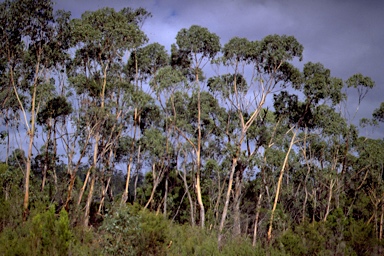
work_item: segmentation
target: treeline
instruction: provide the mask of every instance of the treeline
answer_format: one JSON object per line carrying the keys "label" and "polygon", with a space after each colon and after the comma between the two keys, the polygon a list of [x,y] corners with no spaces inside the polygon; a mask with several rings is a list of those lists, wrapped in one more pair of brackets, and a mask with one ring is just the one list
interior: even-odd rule
{"label": "treeline", "polygon": [[[7,255],[32,253],[38,255],[68,254],[149,255],[263,254],[268,253],[283,255],[378,255],[383,253],[384,206],[383,201],[384,140],[362,137],[352,118],[374,82],[363,74],[355,74],[345,81],[332,75],[321,63],[307,62],[300,71],[291,63],[302,60],[303,46],[292,36],[270,34],[257,42],[235,36],[222,46],[218,36],[207,29],[196,25],[179,31],[169,53],[159,43],[150,43],[142,27],[151,14],[145,9],[124,8],[119,11],[109,8],[83,13],[80,19],[73,19],[68,11],[55,10],[50,0],[7,0],[0,4],[0,84],[3,161],[0,166],[0,232],[0,243]],[[360,120],[361,127],[372,126],[384,121],[384,102],[370,116]],[[357,109],[348,105],[348,95],[352,92],[358,95]]]}

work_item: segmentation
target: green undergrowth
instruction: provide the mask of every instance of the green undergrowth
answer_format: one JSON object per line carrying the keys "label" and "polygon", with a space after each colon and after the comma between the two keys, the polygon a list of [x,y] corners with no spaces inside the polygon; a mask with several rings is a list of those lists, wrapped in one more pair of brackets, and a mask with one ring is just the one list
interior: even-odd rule
{"label": "green undergrowth", "polygon": [[371,225],[351,219],[340,219],[340,212],[336,210],[329,218],[327,222],[305,223],[288,229],[275,239],[269,246],[258,244],[253,247],[249,238],[245,237],[230,238],[227,233],[223,243],[220,247],[217,241],[217,233],[212,230],[173,223],[162,216],[143,209],[140,205],[115,206],[111,208],[98,228],[86,227],[73,227],[66,211],[57,209],[54,204],[39,211],[37,207],[32,211],[27,221],[14,221],[12,226],[2,227],[0,235],[0,255],[26,255],[30,256],[39,255],[277,255],[375,255],[374,245],[378,243],[374,238],[373,229]]}

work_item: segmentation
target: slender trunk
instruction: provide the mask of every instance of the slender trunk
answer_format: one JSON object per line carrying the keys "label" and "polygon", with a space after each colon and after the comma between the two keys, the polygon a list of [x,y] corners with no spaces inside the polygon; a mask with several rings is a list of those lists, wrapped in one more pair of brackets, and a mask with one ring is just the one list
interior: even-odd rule
{"label": "slender trunk", "polygon": [[168,172],[166,173],[165,182],[165,187],[164,202],[163,212],[165,219],[167,216],[167,205],[168,189]]}
{"label": "slender trunk", "polygon": [[30,180],[31,164],[32,152],[33,142],[34,132],[34,128],[31,128],[30,132],[29,130],[29,140],[28,153],[26,166],[25,181],[25,185],[24,183],[25,188],[23,206],[23,219],[24,221],[28,218],[29,212],[29,208],[28,210],[29,204],[29,186]]}
{"label": "slender trunk", "polygon": [[[90,167],[87,172],[82,188],[80,190],[78,198],[77,206],[80,206],[84,192],[88,182],[92,169],[92,167]],[[73,178],[73,182],[75,179],[75,175]]]}
{"label": "slender trunk", "polygon": [[48,132],[47,130],[48,136],[45,149],[45,156],[43,170],[42,176],[43,174],[42,180],[41,191],[43,191],[45,186],[47,173],[48,169],[49,153],[49,146],[51,138],[51,125],[52,124],[48,123]]}
{"label": "slender trunk", "polygon": [[91,182],[89,192],[87,199],[87,201],[85,207],[84,219],[83,226],[86,227],[88,226],[89,222],[90,213],[90,209],[92,201],[94,188],[96,177],[96,173],[94,169],[91,178]]}
{"label": "slender trunk", "polygon": [[127,166],[127,174],[125,188],[124,192],[122,196],[121,205],[125,204],[127,202],[128,198],[129,186],[131,173],[132,165],[131,161],[130,161]]}
{"label": "slender trunk", "polygon": [[[122,196],[121,205],[125,204],[126,203],[128,199],[129,187],[131,173],[133,161],[133,156],[135,144],[136,136],[136,123],[134,125],[133,138],[131,146],[131,150],[130,155],[131,153],[127,167],[127,173],[125,189]],[[134,123],[137,120],[138,112],[137,108],[135,108],[134,113]]]}
{"label": "slender trunk", "polygon": [[[72,199],[72,193],[74,185],[76,178],[76,174],[79,167],[81,163],[81,159],[84,157],[86,147],[83,148],[81,152],[78,160],[76,164],[75,168],[72,168],[72,162],[74,154],[74,150],[76,142],[76,135],[74,136],[75,138],[72,142],[72,149],[71,146],[70,139],[68,130],[67,130],[66,126],[64,126],[66,137],[67,135],[67,141],[63,140],[63,142],[66,146],[67,158],[67,172],[69,176],[70,174],[70,180],[67,191],[67,198],[64,207],[68,213],[69,209],[69,204]],[[90,138],[90,134],[88,134],[86,141],[85,140],[84,145],[88,144]]]}
{"label": "slender trunk", "polygon": [[330,207],[332,198],[332,193],[334,184],[335,184],[334,180],[331,179],[329,187],[329,192],[328,197],[326,210],[323,221],[325,222],[326,221],[330,211]]}
{"label": "slender trunk", "polygon": [[252,244],[255,248],[256,245],[257,239],[258,226],[260,213],[262,197],[262,192],[260,192],[256,208],[255,222],[254,225],[253,239]]}
{"label": "slender trunk", "polygon": [[6,111],[6,119],[5,117],[6,123],[7,139],[6,156],[6,165],[8,165],[8,161],[10,150],[10,136],[9,123],[8,119],[9,121],[9,113],[10,112]]}
{"label": "slender trunk", "polygon": [[317,205],[317,195],[316,190],[317,189],[313,188],[313,199],[314,203],[313,201],[314,207],[313,205],[312,219],[312,223],[316,222],[315,221],[315,217]]}
{"label": "slender trunk", "polygon": [[186,191],[188,198],[188,199],[190,206],[191,226],[194,227],[195,225],[194,208],[192,197],[190,193],[189,188],[187,181],[187,176],[185,164],[185,160],[184,158],[183,167],[183,175],[180,174],[181,177],[183,181],[185,191]]}
{"label": "slender trunk", "polygon": [[134,183],[134,196],[133,201],[136,202],[137,198],[137,189],[139,174],[139,170],[137,169],[136,171]]}
{"label": "slender trunk", "polygon": [[67,191],[67,197],[64,207],[67,212],[69,211],[69,203],[71,200],[72,195],[72,191],[73,189],[76,176],[74,173],[72,174],[70,174],[70,181]]}
{"label": "slender trunk", "polygon": [[92,201],[94,188],[96,177],[96,171],[98,154],[99,154],[98,150],[98,146],[100,138],[100,136],[99,132],[97,132],[95,138],[94,150],[93,159],[93,165],[91,169],[92,171],[91,182],[87,200],[85,207],[84,219],[84,223],[83,224],[85,227],[88,226],[89,220],[90,209]]}
{"label": "slender trunk", "polygon": [[53,128],[53,157],[52,168],[54,180],[55,188],[55,193],[57,193],[58,189],[58,182],[56,170],[56,162],[57,150],[56,133],[56,122],[54,119]]}
{"label": "slender trunk", "polygon": [[140,167],[139,169],[140,165],[140,159],[141,145],[139,145],[138,148],[137,164],[136,169],[136,173],[134,185],[134,202],[136,202],[137,196],[137,187],[139,175]]}
{"label": "slender trunk", "polygon": [[296,132],[294,132],[287,152],[281,169],[280,174],[278,181],[275,197],[274,204],[272,209],[270,218],[269,222],[269,226],[267,236],[268,242],[270,242],[272,238],[272,234],[274,214],[276,209],[279,197],[281,187],[284,173],[288,160],[290,152],[293,146],[296,135]]}
{"label": "slender trunk", "polygon": [[302,223],[306,222],[305,221],[305,217],[306,207],[308,199],[308,193],[306,185],[304,186],[305,194],[305,199],[303,203],[302,210]]}
{"label": "slender trunk", "polygon": [[223,231],[226,218],[229,205],[230,197],[232,189],[233,179],[234,174],[238,159],[236,158],[238,157],[234,157],[232,161],[232,165],[229,180],[228,187],[227,191],[226,196],[224,207],[221,219],[219,229],[218,242],[220,246],[222,239],[222,231]]}
{"label": "slender trunk", "polygon": [[111,179],[111,176],[110,176],[107,181],[107,183],[104,188],[103,186],[102,193],[100,203],[98,210],[98,211],[97,215],[98,213],[100,216],[104,203],[106,194],[109,188],[110,183]]}
{"label": "slender trunk", "polygon": [[219,182],[218,191],[219,194],[218,194],[216,203],[214,208],[215,214],[215,224],[216,226],[219,220],[219,206],[221,202],[221,197],[224,191],[225,187],[224,185],[222,186],[221,187],[220,178],[218,178]]}
{"label": "slender trunk", "polygon": [[[28,124],[26,117],[25,118],[26,126],[29,127],[27,131],[29,138],[28,153],[26,167],[25,177],[25,181],[24,185],[25,187],[25,191],[23,205],[23,220],[25,221],[29,214],[29,188],[31,168],[32,154],[33,146],[35,131],[36,105],[37,89],[38,77],[40,61],[40,55],[38,55],[38,59],[35,68],[35,76],[33,84],[33,91],[31,101],[30,126]],[[13,73],[11,70],[12,81],[16,95],[24,113],[24,117],[26,114],[17,93],[15,85],[13,79]]]}
{"label": "slender trunk", "polygon": [[161,180],[163,175],[163,171],[161,171],[159,175],[156,175],[155,172],[156,171],[155,168],[156,167],[154,163],[152,166],[153,178],[154,176],[153,186],[150,197],[148,201],[144,207],[144,209],[148,208],[149,205],[152,201],[153,200],[156,189]]}
{"label": "slender trunk", "polygon": [[379,236],[379,241],[381,241],[383,237],[383,232],[384,216],[384,205],[382,202],[381,208],[380,221]]}
{"label": "slender trunk", "polygon": [[241,191],[242,187],[241,189],[242,184],[241,183],[242,177],[241,172],[244,170],[240,169],[243,167],[239,167],[241,168],[238,168],[235,180],[235,184],[234,203],[234,232],[233,230],[234,236],[239,236],[241,233],[241,227],[240,214],[241,216],[240,209],[241,198],[240,200]]}
{"label": "slender trunk", "polygon": [[[197,123],[198,133],[197,143],[196,158],[197,169],[196,176],[196,190],[197,200],[199,205],[200,211],[200,224],[203,229],[205,225],[205,210],[204,205],[202,200],[201,183],[200,185],[201,175],[201,124],[201,114],[200,93],[200,89],[199,87],[198,96],[198,125]],[[197,83],[198,81],[198,76],[196,79]]]}

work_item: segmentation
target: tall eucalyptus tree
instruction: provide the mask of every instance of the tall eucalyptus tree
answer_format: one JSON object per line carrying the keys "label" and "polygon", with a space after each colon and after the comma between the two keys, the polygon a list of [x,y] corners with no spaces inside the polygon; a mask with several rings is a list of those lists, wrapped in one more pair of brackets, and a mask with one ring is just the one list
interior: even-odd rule
{"label": "tall eucalyptus tree", "polygon": [[[230,107],[237,115],[240,125],[233,140],[230,142],[233,149],[232,160],[224,206],[219,227],[219,234],[218,239],[220,243],[222,239],[222,234],[227,216],[234,178],[235,172],[240,166],[239,160],[242,154],[242,148],[247,137],[247,132],[257,119],[261,117],[262,110],[268,96],[280,86],[286,86],[292,83],[297,77],[298,71],[288,62],[297,56],[301,61],[303,48],[293,36],[284,36],[272,35],[266,37],[260,41],[250,42],[243,38],[233,38],[224,46],[222,62],[225,66],[232,67],[234,73],[230,74],[230,80],[224,78],[225,83],[218,87],[225,89],[225,99]],[[252,68],[251,77],[248,84],[243,79],[243,71],[247,63]],[[237,191],[236,201],[238,202],[241,191],[241,179],[239,175],[235,187]],[[235,233],[240,234],[239,221],[239,213],[235,214]],[[248,91],[253,93],[253,96],[247,95]],[[238,207],[236,206],[235,211],[239,212]]]}
{"label": "tall eucalyptus tree", "polygon": [[[102,159],[104,154],[115,144],[111,142],[112,137],[108,138],[101,138],[101,130],[109,116],[114,116],[115,122],[120,118],[122,109],[116,108],[113,109],[114,97],[120,96],[115,94],[115,88],[120,84],[119,77],[114,76],[123,68],[123,57],[129,52],[134,50],[147,41],[146,37],[139,27],[139,23],[149,15],[146,11],[141,9],[135,10],[125,8],[117,12],[111,8],[105,8],[92,12],[85,12],[80,19],[76,19],[72,20],[71,24],[73,28],[72,37],[73,41],[72,44],[77,47],[76,52],[69,75],[71,82],[76,89],[78,94],[84,96],[84,102],[90,102],[89,109],[93,115],[91,123],[84,124],[90,129],[93,146],[93,158],[91,168],[86,176],[91,178],[89,191],[85,209],[84,222],[84,226],[88,225],[90,205],[92,200],[94,187],[96,179],[96,170],[98,163],[98,159]],[[103,139],[110,140],[103,143],[107,148],[100,148]],[[113,124],[111,133],[115,131],[119,127]],[[80,194],[79,201],[82,199]]]}
{"label": "tall eucalyptus tree", "polygon": [[[188,140],[194,149],[196,160],[196,182],[195,186],[197,199],[200,210],[200,223],[201,227],[205,227],[205,210],[202,198],[201,187],[201,140],[202,136],[201,131],[201,102],[200,97],[201,91],[202,69],[209,61],[213,59],[220,49],[220,45],[219,38],[216,34],[212,33],[206,28],[194,25],[187,29],[181,29],[176,36],[176,42],[177,46],[173,46],[173,59],[184,60],[181,63],[182,68],[186,68],[189,74],[193,76],[193,86],[197,96],[197,115],[196,120],[197,134],[196,141]],[[177,65],[177,60],[175,64]]]}
{"label": "tall eucalyptus tree", "polygon": [[69,16],[67,12],[59,11],[55,15],[53,11],[53,2],[49,0],[40,1],[24,0],[6,1],[1,4],[1,12],[2,26],[1,33],[2,41],[1,54],[6,61],[6,66],[3,70],[9,86],[13,88],[26,130],[29,142],[26,163],[24,190],[24,199],[23,206],[25,219],[28,215],[29,197],[30,178],[33,147],[36,130],[36,119],[42,104],[46,98],[43,93],[54,89],[54,85],[50,71],[55,68],[57,59],[62,59],[68,48],[67,39],[61,29],[68,20]]}

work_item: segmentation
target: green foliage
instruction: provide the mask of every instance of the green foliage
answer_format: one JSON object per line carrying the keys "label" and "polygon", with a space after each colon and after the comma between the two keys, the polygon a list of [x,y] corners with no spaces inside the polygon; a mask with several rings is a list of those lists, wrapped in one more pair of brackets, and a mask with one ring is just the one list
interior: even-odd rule
{"label": "green foliage", "polygon": [[181,29],[178,33],[176,37],[176,41],[179,48],[181,52],[186,52],[190,57],[194,59],[196,54],[201,54],[201,58],[213,58],[217,53],[220,49],[220,45],[219,38],[216,34],[212,33],[206,28],[197,25],[193,25],[188,29]]}
{"label": "green foliage", "polygon": [[373,115],[374,120],[381,122],[384,122],[384,103],[383,101],[380,105],[380,107],[374,110]]}
{"label": "green foliage", "polygon": [[113,209],[105,218],[103,224],[100,229],[102,236],[102,242],[103,252],[108,255],[163,255],[165,251],[165,247],[167,242],[168,225],[166,220],[164,220],[162,216],[158,216],[144,210],[141,210],[139,206],[136,205],[132,206],[124,206]]}
{"label": "green foliage", "polygon": [[227,65],[231,63],[236,65],[238,62],[245,61],[249,61],[250,57],[252,48],[254,46],[248,39],[244,38],[235,37],[231,39],[224,46],[222,50],[223,54],[223,62],[227,64]]}
{"label": "green foliage", "polygon": [[6,228],[1,234],[0,241],[0,248],[4,248],[3,253],[6,255],[65,255],[69,253],[74,242],[74,238],[73,233],[70,228],[68,216],[65,210],[61,210],[58,218],[56,215],[54,206],[50,206],[49,209],[44,212],[38,213],[32,217],[29,221],[21,224],[14,229],[10,228]]}
{"label": "green foliage", "polygon": [[50,255],[54,254],[61,255],[68,253],[69,248],[73,235],[69,228],[69,223],[68,214],[63,210],[61,211],[58,220],[55,216],[55,207],[51,206],[45,213],[38,214],[32,218],[31,224],[30,237],[33,248],[30,249],[40,255]]}
{"label": "green foliage", "polygon": [[158,43],[152,43],[131,53],[131,55],[126,66],[126,70],[128,77],[134,80],[136,73],[136,64],[140,78],[139,79],[144,81],[156,74],[157,71],[169,64],[169,57],[166,51],[164,46],[163,46]]}
{"label": "green foliage", "polygon": [[44,124],[49,118],[56,119],[61,116],[66,116],[70,114],[73,110],[71,105],[68,102],[65,97],[61,96],[56,96],[48,101],[45,106],[38,114],[37,118],[37,122],[40,124]]}
{"label": "green foliage", "polygon": [[218,255],[219,251],[218,249],[217,240],[215,236],[207,231],[202,230],[198,228],[194,228],[187,225],[177,226],[172,227],[171,232],[171,238],[172,243],[170,247],[170,251],[169,255]]}

